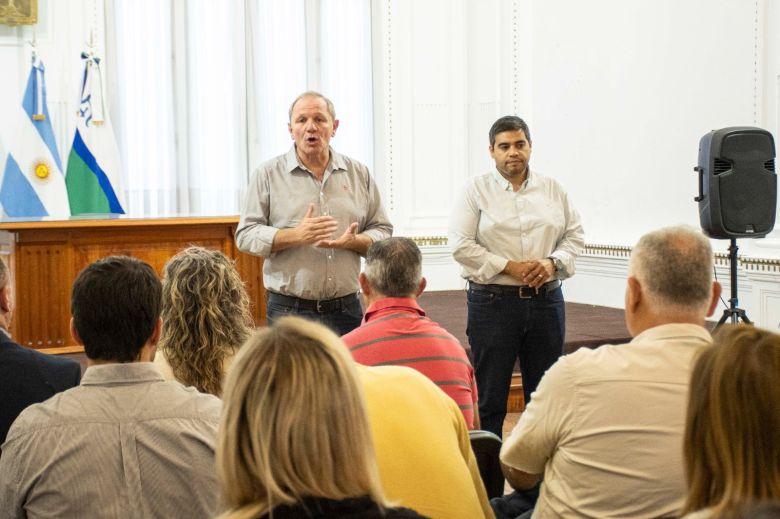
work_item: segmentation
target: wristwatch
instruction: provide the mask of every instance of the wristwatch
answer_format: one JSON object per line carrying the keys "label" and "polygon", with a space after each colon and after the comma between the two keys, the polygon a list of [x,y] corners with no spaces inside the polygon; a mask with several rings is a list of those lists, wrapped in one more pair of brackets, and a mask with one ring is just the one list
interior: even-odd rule
{"label": "wristwatch", "polygon": [[554,274],[565,271],[564,270],[564,268],[563,264],[560,259],[559,259],[555,257],[551,256],[547,258],[549,259],[553,262],[554,270]]}

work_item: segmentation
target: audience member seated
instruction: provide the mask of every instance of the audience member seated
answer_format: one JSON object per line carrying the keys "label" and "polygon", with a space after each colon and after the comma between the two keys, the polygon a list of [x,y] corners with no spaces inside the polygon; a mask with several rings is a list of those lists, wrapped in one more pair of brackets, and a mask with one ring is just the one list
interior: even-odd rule
{"label": "audience member seated", "polygon": [[164,269],[162,311],[164,325],[154,363],[168,380],[177,380],[202,392],[220,396],[224,377],[229,369],[236,351],[249,336],[254,325],[249,309],[249,299],[241,279],[232,262],[221,252],[200,247],[189,247],[170,259]]}
{"label": "audience member seated", "polygon": [[426,281],[422,274],[422,256],[416,244],[411,239],[395,237],[375,242],[370,247],[366,256],[364,272],[360,274],[359,280],[367,307],[361,326],[342,337],[357,363],[370,366],[385,365],[401,365],[416,369],[435,383],[457,403],[463,414],[469,429],[478,429],[477,390],[473,369],[464,349],[456,338],[426,316],[416,300],[425,288]]}
{"label": "audience member seated", "polygon": [[338,518],[423,517],[410,509],[388,508],[380,486],[363,397],[351,359],[338,337],[322,325],[292,317],[278,319],[273,326],[257,332],[242,348],[226,384],[224,413],[220,429],[217,461],[220,485],[229,510],[225,518]]}
{"label": "audience member seated", "polygon": [[56,393],[78,385],[81,375],[80,365],[72,360],[42,353],[22,346],[13,341],[9,331],[13,311],[9,272],[5,263],[0,258],[0,396],[0,446],[4,442],[8,431],[12,423],[25,408],[32,404],[44,401]]}
{"label": "audience member seated", "polygon": [[[625,319],[633,340],[625,345],[605,345],[594,350],[584,349],[560,358],[547,372],[500,453],[507,479],[515,489],[532,489],[544,474],[533,518],[560,517],[637,518],[677,516],[685,502],[682,444],[689,377],[696,355],[711,345],[711,338],[704,326],[705,316],[713,314],[721,288],[713,279],[713,255],[708,239],[692,227],[672,227],[652,232],[641,238],[631,254],[625,300]],[[534,504],[522,502],[531,492],[493,500],[498,517],[515,517]]]}
{"label": "audience member seated", "polygon": [[780,335],[749,326],[725,326],[715,336],[715,344],[698,358],[691,377],[690,396],[684,440],[685,473],[688,485],[688,498],[684,510],[690,519],[737,517],[745,503],[763,500],[780,500]]}
{"label": "audience member seated", "polygon": [[80,385],[24,410],[11,427],[0,462],[0,509],[4,518],[46,517],[185,517],[190,518],[213,517],[218,510],[218,486],[215,473],[214,453],[221,403],[219,399],[165,379],[151,363],[160,334],[161,283],[150,265],[129,257],[107,257],[85,268],[73,283],[71,299],[71,332],[76,343],[84,346],[88,366]]}
{"label": "audience member seated", "polygon": [[366,397],[367,409],[379,466],[380,477],[384,491],[389,499],[435,519],[474,519],[493,515],[471,446],[468,430],[458,406],[427,378],[415,370],[400,366],[369,367],[356,364]]}

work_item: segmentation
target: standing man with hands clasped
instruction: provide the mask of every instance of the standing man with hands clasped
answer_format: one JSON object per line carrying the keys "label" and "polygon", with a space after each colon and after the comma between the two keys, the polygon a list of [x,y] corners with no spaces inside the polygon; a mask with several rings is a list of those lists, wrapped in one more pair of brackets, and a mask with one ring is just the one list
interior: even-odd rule
{"label": "standing man with hands clasped", "polygon": [[472,351],[479,395],[479,410],[482,428],[501,436],[514,362],[519,358],[526,404],[546,371],[562,353],[565,330],[565,317],[561,281],[574,274],[576,257],[584,246],[583,232],[579,216],[559,182],[529,169],[532,146],[530,132],[526,123],[520,117],[506,116],[497,120],[489,130],[490,153],[495,162],[496,170],[469,180],[463,193],[454,208],[450,223],[450,239],[455,260],[462,266],[462,276],[469,281],[467,334]]}
{"label": "standing man with hands clasped", "polygon": [[268,292],[267,309],[268,325],[279,316],[294,314],[322,322],[342,335],[359,326],[362,318],[362,309],[357,295],[360,258],[373,242],[391,236],[392,228],[381,205],[379,190],[367,167],[355,160],[335,152],[328,144],[340,125],[332,102],[321,94],[309,90],[297,97],[290,107],[288,129],[295,144],[288,152],[261,165],[252,176],[235,238],[239,250],[264,257],[264,285]]}

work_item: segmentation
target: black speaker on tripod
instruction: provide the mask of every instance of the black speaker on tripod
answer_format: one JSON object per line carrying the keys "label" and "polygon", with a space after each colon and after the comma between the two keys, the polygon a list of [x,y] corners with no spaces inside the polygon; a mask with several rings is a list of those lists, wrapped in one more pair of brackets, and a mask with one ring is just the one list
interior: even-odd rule
{"label": "black speaker on tripod", "polygon": [[762,237],[773,230],[776,214],[777,190],[777,179],[775,171],[775,147],[772,135],[766,130],[750,127],[730,127],[710,132],[700,140],[698,166],[695,170],[699,173],[699,196],[695,199],[699,204],[701,226],[705,233],[712,238]]}
{"label": "black speaker on tripod", "polygon": [[694,200],[698,202],[701,226],[705,234],[713,238],[731,239],[729,250],[731,281],[731,291],[730,306],[719,321],[718,327],[729,319],[736,324],[739,320],[750,323],[744,310],[738,308],[737,281],[737,237],[763,238],[773,230],[776,216],[777,192],[777,179],[775,171],[775,145],[771,133],[763,129],[751,127],[729,127],[710,132],[700,139],[698,165],[694,169],[699,175],[699,194]]}

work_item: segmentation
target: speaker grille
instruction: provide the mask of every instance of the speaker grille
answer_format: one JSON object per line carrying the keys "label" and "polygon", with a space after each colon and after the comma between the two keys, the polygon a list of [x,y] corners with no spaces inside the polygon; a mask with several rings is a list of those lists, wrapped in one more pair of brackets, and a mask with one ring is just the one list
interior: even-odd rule
{"label": "speaker grille", "polygon": [[775,161],[776,160],[772,159],[767,161],[764,164],[764,168],[769,171],[774,172],[775,172]]}
{"label": "speaker grille", "polygon": [[714,170],[713,174],[718,175],[727,171],[732,168],[731,162],[720,158],[714,158]]}

